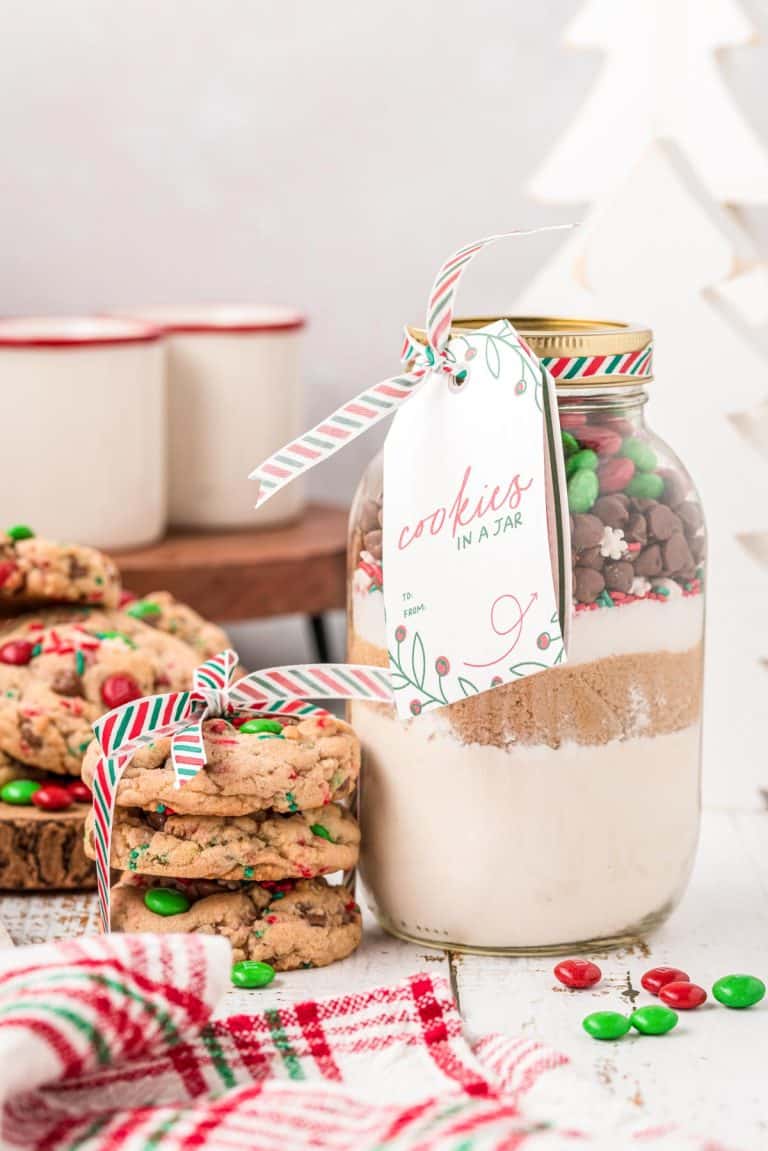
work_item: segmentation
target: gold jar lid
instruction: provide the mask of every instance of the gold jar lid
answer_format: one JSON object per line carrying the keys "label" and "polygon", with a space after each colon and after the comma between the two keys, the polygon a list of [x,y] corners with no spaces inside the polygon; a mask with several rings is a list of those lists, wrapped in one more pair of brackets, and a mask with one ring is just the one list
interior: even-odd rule
{"label": "gold jar lid", "polygon": [[[455,317],[452,326],[452,334],[484,327],[502,318],[507,318],[540,359],[546,362],[559,386],[588,388],[597,385],[614,386],[629,382],[642,384],[653,379],[651,372],[651,357],[652,331],[643,325],[619,322],[555,316]],[[423,329],[409,328],[411,335],[421,343],[426,343],[426,334]],[[557,362],[566,360],[573,362],[569,368]]]}

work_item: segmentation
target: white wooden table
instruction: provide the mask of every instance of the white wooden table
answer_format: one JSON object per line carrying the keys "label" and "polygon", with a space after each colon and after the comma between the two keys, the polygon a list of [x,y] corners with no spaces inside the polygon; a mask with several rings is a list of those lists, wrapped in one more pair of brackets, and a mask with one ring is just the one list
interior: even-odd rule
{"label": "white wooden table", "polygon": [[[368,919],[363,945],[354,957],[328,968],[281,975],[270,987],[258,992],[231,992],[221,1011],[260,1010],[311,997],[341,994],[397,980],[423,968],[450,978],[470,1035],[496,1031],[537,1036],[569,1055],[587,1075],[591,1071],[612,1094],[638,1109],[638,1118],[676,1122],[743,1151],[765,1151],[768,1146],[768,1000],[748,1011],[730,1011],[712,1002],[692,1013],[683,1013],[676,1031],[660,1039],[629,1038],[610,1044],[593,1041],[582,1032],[579,1021],[592,1010],[612,1008],[627,1012],[635,1002],[651,1001],[640,987],[641,972],[660,963],[680,966],[708,989],[718,976],[742,970],[768,979],[768,812],[707,810],[698,862],[686,899],[662,929],[632,947],[595,956],[604,971],[604,981],[592,991],[566,992],[552,978],[553,959],[514,959],[446,954],[388,938]],[[93,896],[6,897],[0,901],[0,915],[16,944],[36,942],[97,929]]]}

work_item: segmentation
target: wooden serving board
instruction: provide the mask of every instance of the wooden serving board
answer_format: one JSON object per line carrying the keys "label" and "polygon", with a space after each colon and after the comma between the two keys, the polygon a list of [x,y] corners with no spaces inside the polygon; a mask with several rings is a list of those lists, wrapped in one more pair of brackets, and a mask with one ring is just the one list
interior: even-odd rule
{"label": "wooden serving board", "polygon": [[95,871],[93,863],[85,856],[83,842],[85,818],[90,804],[76,804],[64,811],[47,812],[32,806],[12,805],[0,802],[0,891],[45,891],[95,888]]}

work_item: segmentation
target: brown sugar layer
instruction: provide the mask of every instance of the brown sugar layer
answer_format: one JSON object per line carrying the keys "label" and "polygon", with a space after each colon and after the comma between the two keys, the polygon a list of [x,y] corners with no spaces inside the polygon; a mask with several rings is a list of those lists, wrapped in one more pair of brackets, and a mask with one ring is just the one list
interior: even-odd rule
{"label": "brown sugar layer", "polygon": [[[612,656],[591,662],[549,670],[456,703],[441,711],[462,743],[507,747],[514,744],[557,746],[569,741],[587,745],[600,745],[615,740],[654,736],[678,731],[696,722],[700,715],[702,691],[702,644],[681,652],[653,652]],[[386,651],[362,640],[353,632],[350,638],[349,661],[386,666]]]}

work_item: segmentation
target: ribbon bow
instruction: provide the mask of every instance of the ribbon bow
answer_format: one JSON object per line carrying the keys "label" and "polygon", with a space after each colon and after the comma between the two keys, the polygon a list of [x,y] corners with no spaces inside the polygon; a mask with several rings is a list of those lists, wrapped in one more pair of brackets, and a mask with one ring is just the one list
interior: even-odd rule
{"label": "ribbon bow", "polygon": [[231,683],[238,660],[236,653],[229,649],[204,662],[194,672],[192,689],[147,697],[113,709],[92,724],[101,752],[94,776],[94,837],[100,913],[104,930],[109,931],[109,863],[115,799],[120,778],[138,749],[170,736],[176,788],[196,776],[207,763],[203,735],[203,721],[217,717],[278,715],[329,715],[327,711],[305,701],[307,696],[318,699],[355,699],[391,703],[392,691],[388,669],[356,665],[307,665],[273,668],[252,673]]}
{"label": "ribbon bow", "polygon": [[462,385],[467,375],[467,366],[455,362],[449,347],[456,295],[462,276],[475,256],[487,246],[500,239],[571,227],[565,224],[493,235],[467,245],[451,256],[440,268],[429,296],[426,319],[426,344],[412,340],[407,328],[400,358],[410,366],[407,372],[374,385],[338,409],[324,421],[271,456],[249,474],[257,483],[256,509],[264,503],[297,477],[335,453],[389,415],[412,396],[426,376],[435,370],[441,372],[455,385]]}

